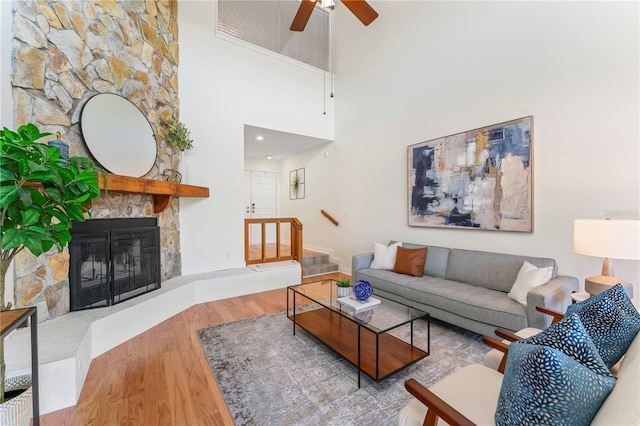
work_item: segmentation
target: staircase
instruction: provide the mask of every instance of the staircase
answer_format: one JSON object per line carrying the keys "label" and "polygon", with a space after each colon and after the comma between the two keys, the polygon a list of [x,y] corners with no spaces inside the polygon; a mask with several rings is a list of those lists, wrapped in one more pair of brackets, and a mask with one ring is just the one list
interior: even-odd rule
{"label": "staircase", "polygon": [[335,272],[339,270],[339,264],[332,262],[330,262],[328,254],[313,251],[306,249],[303,250],[302,276],[305,277]]}

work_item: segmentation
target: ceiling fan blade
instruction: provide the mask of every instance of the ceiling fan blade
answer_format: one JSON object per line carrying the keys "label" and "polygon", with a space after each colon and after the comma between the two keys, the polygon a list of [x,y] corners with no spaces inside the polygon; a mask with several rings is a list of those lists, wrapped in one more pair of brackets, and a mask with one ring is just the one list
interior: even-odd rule
{"label": "ceiling fan blade", "polygon": [[342,0],[342,3],[366,26],[367,26],[372,22],[379,16],[377,12],[364,0]]}
{"label": "ceiling fan blade", "polygon": [[306,26],[314,9],[317,0],[302,0],[290,28],[291,31],[303,31]]}

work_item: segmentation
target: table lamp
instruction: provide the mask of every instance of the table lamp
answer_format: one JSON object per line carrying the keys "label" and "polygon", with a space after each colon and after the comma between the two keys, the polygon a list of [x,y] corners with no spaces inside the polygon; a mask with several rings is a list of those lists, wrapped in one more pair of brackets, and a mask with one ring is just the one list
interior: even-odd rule
{"label": "table lamp", "polygon": [[635,260],[640,259],[640,220],[634,219],[575,219],[574,224],[574,252],[579,254],[604,258],[601,275],[585,278],[585,291],[593,296],[602,292],[618,283],[622,284],[629,296],[633,297],[633,284],[615,277],[611,259],[618,259]]}

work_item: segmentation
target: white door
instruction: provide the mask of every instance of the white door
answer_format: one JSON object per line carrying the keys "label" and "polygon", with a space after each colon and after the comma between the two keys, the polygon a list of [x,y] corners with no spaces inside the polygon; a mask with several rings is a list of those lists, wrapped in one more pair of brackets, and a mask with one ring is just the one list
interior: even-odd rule
{"label": "white door", "polygon": [[[245,218],[273,218],[277,217],[277,174],[274,172],[245,170],[244,175],[244,184]],[[261,226],[255,225],[250,228],[249,244],[257,244],[261,243]],[[275,243],[276,237],[276,231],[275,226],[267,226],[266,233],[266,243]]]}

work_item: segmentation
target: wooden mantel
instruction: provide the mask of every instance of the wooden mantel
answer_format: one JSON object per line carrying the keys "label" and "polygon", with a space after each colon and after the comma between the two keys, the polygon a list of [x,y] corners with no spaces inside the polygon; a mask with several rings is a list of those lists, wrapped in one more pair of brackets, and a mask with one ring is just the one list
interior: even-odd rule
{"label": "wooden mantel", "polygon": [[204,187],[157,180],[139,178],[110,174],[108,174],[106,183],[103,175],[99,173],[99,185],[102,190],[117,192],[149,194],[153,196],[154,209],[153,210],[155,215],[161,212],[170,204],[173,196],[182,197],[209,197],[209,188]]}

